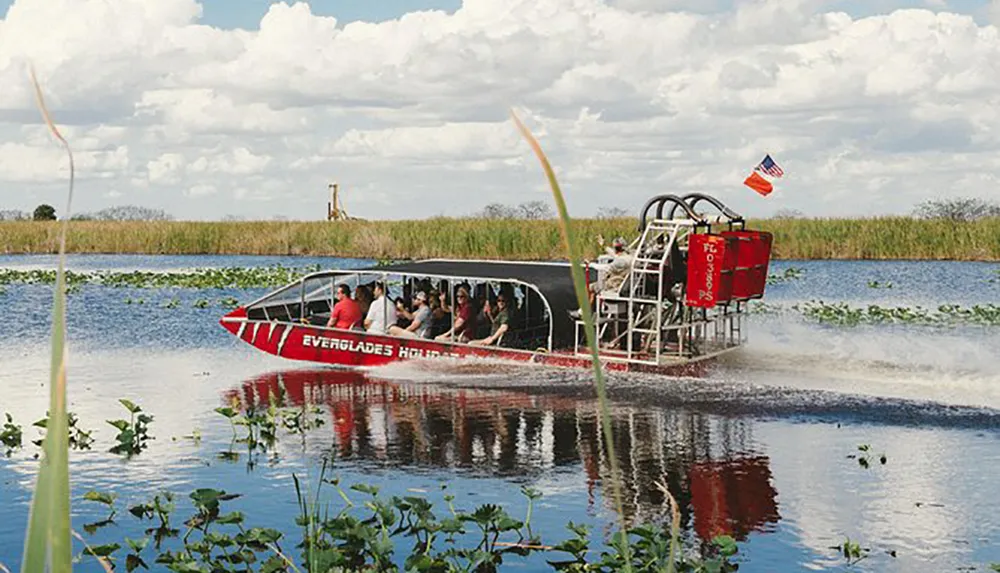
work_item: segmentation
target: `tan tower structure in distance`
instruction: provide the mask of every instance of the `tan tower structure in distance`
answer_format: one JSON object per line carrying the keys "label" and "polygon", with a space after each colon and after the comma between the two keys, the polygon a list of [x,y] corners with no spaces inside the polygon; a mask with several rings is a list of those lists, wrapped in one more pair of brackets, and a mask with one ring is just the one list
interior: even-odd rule
{"label": "tan tower structure in distance", "polygon": [[330,196],[330,200],[328,203],[328,221],[348,220],[350,218],[345,210],[339,200],[339,184],[335,182],[329,184]]}

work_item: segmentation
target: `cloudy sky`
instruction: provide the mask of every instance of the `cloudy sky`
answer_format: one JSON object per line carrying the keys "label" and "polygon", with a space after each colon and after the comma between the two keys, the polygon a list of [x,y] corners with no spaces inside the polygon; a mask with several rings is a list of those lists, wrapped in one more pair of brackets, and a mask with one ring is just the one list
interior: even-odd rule
{"label": "cloudy sky", "polygon": [[[559,171],[572,215],[591,215],[604,205],[635,211],[653,193],[702,191],[716,194],[749,215],[768,215],[782,208],[817,216],[905,213],[923,199],[948,195],[1000,197],[1000,0],[979,0],[329,0],[298,3],[241,0],[0,0],[0,208],[30,210],[43,201],[62,209],[68,162],[40,124],[27,83],[27,64],[33,62],[55,117],[76,151],[79,211],[130,203],[164,209],[182,219],[257,218],[322,219],[325,215],[328,182],[340,181],[349,214],[376,220],[469,214],[492,202],[550,201],[539,167],[507,116],[512,105],[536,133]],[[765,152],[770,152],[787,173],[765,199],[741,184]]]}

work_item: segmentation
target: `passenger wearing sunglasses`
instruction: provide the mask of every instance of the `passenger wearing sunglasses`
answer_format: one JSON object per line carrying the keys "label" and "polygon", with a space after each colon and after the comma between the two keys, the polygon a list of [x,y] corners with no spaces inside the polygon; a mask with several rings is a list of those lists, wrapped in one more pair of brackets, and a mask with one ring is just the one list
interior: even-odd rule
{"label": "passenger wearing sunglasses", "polygon": [[476,324],[477,312],[470,300],[469,290],[464,286],[460,286],[456,298],[457,305],[455,309],[455,318],[453,326],[449,330],[434,338],[439,341],[454,340],[464,342],[469,342],[476,331]]}
{"label": "passenger wearing sunglasses", "polygon": [[496,298],[497,308],[491,316],[492,324],[490,336],[483,339],[470,341],[469,344],[474,345],[489,345],[498,344],[509,327],[509,319],[508,302],[507,298],[503,293]]}

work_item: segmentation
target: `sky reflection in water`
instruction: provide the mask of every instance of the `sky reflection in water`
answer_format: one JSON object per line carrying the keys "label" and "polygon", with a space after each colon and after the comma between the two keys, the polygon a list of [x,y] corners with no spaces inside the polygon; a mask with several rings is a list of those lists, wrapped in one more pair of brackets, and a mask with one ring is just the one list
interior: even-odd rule
{"label": "sky reflection in water", "polygon": [[[120,509],[168,488],[183,497],[197,487],[216,487],[245,494],[231,505],[247,513],[252,524],[288,529],[297,511],[290,474],[315,476],[320,458],[334,459],[333,472],[347,483],[376,482],[389,495],[424,489],[432,500],[441,500],[440,483],[446,482],[460,505],[500,502],[523,516],[522,483],[545,493],[534,518],[548,543],[569,537],[563,526],[570,520],[604,525],[612,521],[606,452],[598,433],[597,409],[586,373],[519,368],[448,371],[417,365],[395,365],[364,373],[338,372],[261,355],[232,338],[216,324],[223,308],[193,309],[195,299],[255,298],[258,292],[113,289],[87,287],[70,298],[70,408],[97,439],[93,452],[73,453],[74,526],[101,518],[102,508],[78,500],[89,489],[118,491]],[[739,538],[744,571],[841,569],[844,563],[833,548],[847,536],[873,550],[855,569],[877,571],[939,571],[1000,561],[1000,506],[991,477],[1000,471],[1000,368],[992,360],[1000,346],[995,329],[824,328],[786,316],[754,318],[747,350],[726,360],[707,380],[663,381],[635,375],[611,380],[616,446],[624,469],[626,512],[640,519],[661,519],[668,511],[655,482],[663,478],[682,505],[682,521],[691,544],[725,531]],[[788,303],[812,298],[902,304],[995,302],[1000,285],[986,283],[994,266],[956,263],[778,263],[773,272],[792,266],[807,269],[802,280],[769,287],[768,302]],[[29,424],[45,415],[49,286],[10,286],[1,298],[12,317],[0,335],[0,406],[25,427],[25,442],[39,435]],[[280,388],[290,404],[320,404],[326,424],[305,436],[283,436],[274,455],[223,461],[216,454],[229,449],[229,423],[211,410],[234,399],[251,405]],[[36,461],[32,445],[0,463],[0,560],[13,570],[18,565]],[[141,259],[77,256],[70,265],[78,269],[135,268],[330,263],[329,259],[145,257]],[[103,421],[123,416],[117,398],[132,398],[153,415],[151,449],[127,463],[106,452],[115,431]],[[866,470],[849,458],[863,442],[888,455],[888,463]],[[115,541],[139,534],[131,517],[122,517],[120,525],[100,530],[94,542]],[[0,257],[0,266],[50,265],[40,257]],[[891,276],[895,289],[866,289],[865,283]],[[955,282],[945,292],[926,277],[945,275]],[[158,303],[177,295],[179,308],[161,309]],[[125,305],[124,298],[142,296],[146,305]],[[203,436],[199,444],[186,437],[196,429]],[[546,570],[541,557],[529,569]]]}

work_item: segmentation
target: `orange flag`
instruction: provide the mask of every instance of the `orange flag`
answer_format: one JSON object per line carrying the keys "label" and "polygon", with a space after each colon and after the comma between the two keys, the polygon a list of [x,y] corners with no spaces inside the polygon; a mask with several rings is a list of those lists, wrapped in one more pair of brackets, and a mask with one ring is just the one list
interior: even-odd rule
{"label": "orange flag", "polygon": [[773,187],[771,183],[762,177],[755,171],[750,174],[750,176],[745,179],[744,184],[757,192],[763,196],[766,196],[773,191]]}

